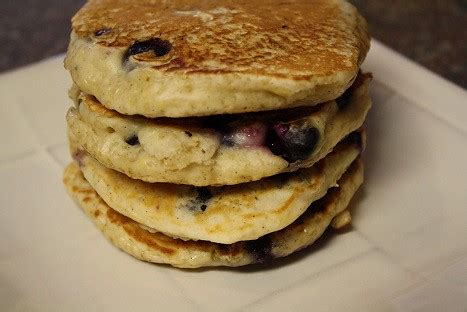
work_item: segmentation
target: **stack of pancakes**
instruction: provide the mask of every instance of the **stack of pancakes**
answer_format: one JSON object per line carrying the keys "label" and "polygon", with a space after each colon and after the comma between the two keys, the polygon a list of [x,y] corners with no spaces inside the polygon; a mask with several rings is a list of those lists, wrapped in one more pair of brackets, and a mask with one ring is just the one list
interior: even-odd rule
{"label": "stack of pancakes", "polygon": [[360,156],[365,140],[361,128],[371,104],[368,92],[370,75],[361,73],[359,68],[369,48],[369,39],[365,22],[353,6],[343,0],[251,1],[189,1],[185,0],[157,1],[91,0],[73,17],[71,39],[65,64],[75,82],[69,93],[75,103],[66,116],[71,153],[75,161],[66,168],[64,182],[70,194],[114,245],[139,259],[186,268],[209,266],[239,266],[288,255],[313,243],[329,225],[339,229],[349,223],[348,203],[363,181],[363,166]]}

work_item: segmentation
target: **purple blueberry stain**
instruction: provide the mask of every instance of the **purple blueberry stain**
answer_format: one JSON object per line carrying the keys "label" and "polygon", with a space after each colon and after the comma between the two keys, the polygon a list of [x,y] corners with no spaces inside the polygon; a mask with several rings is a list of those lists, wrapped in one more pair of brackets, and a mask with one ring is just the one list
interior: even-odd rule
{"label": "purple blueberry stain", "polygon": [[264,142],[267,128],[264,124],[257,122],[246,126],[234,128],[229,132],[224,134],[222,138],[221,143],[228,146],[253,147],[259,147],[264,146]]}
{"label": "purple blueberry stain", "polygon": [[78,149],[72,156],[74,160],[75,160],[79,167],[83,167],[84,165],[84,157],[86,156],[86,152],[84,150]]}

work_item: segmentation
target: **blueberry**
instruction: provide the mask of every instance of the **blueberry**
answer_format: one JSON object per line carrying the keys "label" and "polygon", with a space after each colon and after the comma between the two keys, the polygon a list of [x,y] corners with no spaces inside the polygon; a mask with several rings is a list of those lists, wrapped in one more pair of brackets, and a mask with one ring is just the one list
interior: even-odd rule
{"label": "blueberry", "polygon": [[111,32],[113,30],[109,28],[101,28],[103,29],[96,30],[94,33],[95,36],[98,37],[106,34]]}
{"label": "blueberry", "polygon": [[298,124],[294,123],[288,124],[280,122],[269,128],[266,135],[266,145],[268,146],[272,153],[285,159],[290,163],[306,159],[313,151],[319,139],[319,131],[314,127],[310,127],[305,124]]}
{"label": "blueberry", "polygon": [[273,258],[272,253],[271,255],[272,245],[271,239],[267,236],[264,236],[256,240],[248,241],[247,241],[245,247],[247,251],[252,257],[255,263],[263,263]]}
{"label": "blueberry", "polygon": [[138,138],[139,137],[135,135],[126,140],[126,143],[132,146],[139,145],[140,143]]}
{"label": "blueberry", "polygon": [[124,55],[123,61],[126,63],[131,56],[151,51],[153,52],[155,56],[160,57],[165,55],[169,53],[172,48],[172,46],[169,41],[158,38],[153,38],[155,39],[151,39],[144,41],[138,41],[131,45],[128,49]]}
{"label": "blueberry", "polygon": [[203,212],[207,209],[208,205],[208,203],[213,196],[211,192],[208,188],[202,187],[195,189],[196,193],[197,193],[196,197],[189,201],[186,207],[191,211],[195,212],[199,212],[199,210],[203,211]]}

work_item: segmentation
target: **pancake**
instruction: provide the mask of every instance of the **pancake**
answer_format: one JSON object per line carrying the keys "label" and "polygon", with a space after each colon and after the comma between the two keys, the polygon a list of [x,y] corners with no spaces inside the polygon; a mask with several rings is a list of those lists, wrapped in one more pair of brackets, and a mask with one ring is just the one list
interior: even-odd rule
{"label": "pancake", "polygon": [[65,64],[75,82],[84,93],[93,95],[106,107],[127,115],[139,114],[149,117],[185,117],[273,110],[302,106],[311,106],[337,98],[351,85],[369,48],[369,39],[366,23],[353,6],[344,0],[316,0],[276,1],[266,0],[244,1],[225,0],[217,1],[200,0],[195,2],[186,0],[163,1],[91,0],[72,18],[72,32]]}
{"label": "pancake", "polygon": [[197,187],[160,183],[154,184],[132,179],[123,174],[105,167],[84,152],[78,150],[73,153],[87,181],[107,204],[120,213],[148,227],[172,237],[195,240],[203,240],[226,244],[244,240],[254,240],[266,234],[282,229],[298,218],[312,202],[324,196],[329,188],[336,185],[337,181],[361,152],[362,139],[360,133],[356,133],[347,140],[338,145],[334,151],[311,168],[268,178],[254,182],[222,187]]}
{"label": "pancake", "polygon": [[194,268],[212,266],[239,266],[248,264],[268,261],[274,258],[286,256],[311,244],[322,235],[335,216],[340,216],[363,180],[363,165],[358,158],[339,181],[339,187],[331,189],[323,199],[313,203],[301,217],[283,230],[266,235],[255,241],[241,242],[227,245],[202,241],[187,241],[172,238],[160,233],[147,231],[143,226],[111,209],[99,196],[85,179],[75,163],[70,164],[66,169],[64,175],[64,182],[70,195],[93,221],[104,234],[112,244],[138,259],[156,263],[163,263],[182,268]]}
{"label": "pancake", "polygon": [[[103,107],[94,97],[78,92],[73,96],[79,105],[68,112],[67,119],[70,134],[78,145],[107,167],[121,172],[133,178],[149,182],[164,182],[199,186],[214,185],[230,185],[258,180],[262,178],[311,166],[330,152],[335,145],[347,135],[362,126],[372,102],[368,94],[368,84],[372,76],[361,74],[349,90],[336,101],[332,101],[313,107],[236,115],[170,119],[166,118],[150,119],[139,116],[125,116]],[[288,130],[285,134],[280,133],[283,129]]]}

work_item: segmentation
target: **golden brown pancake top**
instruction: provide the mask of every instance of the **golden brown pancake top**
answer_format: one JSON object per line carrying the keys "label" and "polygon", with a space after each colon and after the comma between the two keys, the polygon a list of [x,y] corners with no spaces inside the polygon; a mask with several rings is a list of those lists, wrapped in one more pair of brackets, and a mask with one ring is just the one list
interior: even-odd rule
{"label": "golden brown pancake top", "polygon": [[140,61],[150,61],[152,67],[165,71],[182,71],[186,73],[211,73],[238,72],[262,75],[286,76],[295,79],[310,79],[311,77],[324,76],[334,72],[356,69],[361,63],[369,48],[369,38],[365,22],[353,6],[342,0],[303,0],[273,1],[269,0],[237,1],[228,0],[214,1],[203,0],[197,1],[178,0],[172,1],[137,0],[90,0],[72,19],[73,30],[80,38],[87,38],[100,45],[119,48],[131,47],[134,43],[149,40],[157,40],[163,43],[165,51],[158,56],[151,51],[131,56]]}

